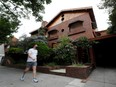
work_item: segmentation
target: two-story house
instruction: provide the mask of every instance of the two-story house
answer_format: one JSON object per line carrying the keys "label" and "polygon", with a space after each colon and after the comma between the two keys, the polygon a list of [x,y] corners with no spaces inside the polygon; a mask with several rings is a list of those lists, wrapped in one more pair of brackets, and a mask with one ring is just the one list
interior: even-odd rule
{"label": "two-story house", "polygon": [[88,38],[93,38],[95,37],[93,31],[94,33],[94,31],[97,27],[96,22],[93,11],[92,7],[88,7],[84,8],[79,8],[73,9],[63,10],[56,15],[46,26],[48,29],[47,33],[49,42],[49,46],[52,47],[54,47],[55,43],[56,45],[58,41],[58,39],[61,37],[59,36],[66,35],[72,40],[74,40],[80,37],[81,36],[86,36]]}
{"label": "two-story house", "polygon": [[[113,50],[115,50],[116,48],[115,43],[116,45],[116,35],[110,35],[106,33],[106,30],[102,31],[97,31],[97,25],[94,14],[93,9],[92,7],[82,7],[84,8],[79,8],[63,10],[58,13],[50,22],[46,23],[44,27],[48,27],[47,28],[46,36],[48,36],[48,44],[50,47],[54,47],[59,41],[58,41],[61,36],[66,35],[72,40],[74,40],[82,36],[86,36],[87,38],[91,40],[95,40],[99,41],[99,44],[97,44],[90,49],[90,55],[91,63],[97,65],[108,65],[110,60],[111,63],[116,66],[116,63],[114,63],[114,57],[116,57],[116,56]],[[38,30],[37,30],[30,33],[32,36],[36,34]]]}

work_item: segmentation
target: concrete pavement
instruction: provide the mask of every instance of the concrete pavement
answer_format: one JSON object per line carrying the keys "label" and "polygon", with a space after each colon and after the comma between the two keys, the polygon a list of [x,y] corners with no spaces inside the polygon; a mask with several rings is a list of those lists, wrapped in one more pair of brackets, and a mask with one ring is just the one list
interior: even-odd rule
{"label": "concrete pavement", "polygon": [[2,66],[0,66],[0,87],[84,87],[85,83],[81,83],[82,80],[80,79],[73,78],[62,76],[47,74],[41,73],[37,73],[37,77],[39,80],[39,82],[37,83],[32,82],[32,72],[30,71],[27,73],[24,81],[21,81],[19,80],[23,71],[22,69],[18,69],[10,68]]}
{"label": "concrete pavement", "polygon": [[55,75],[40,73],[37,72],[37,77],[39,80],[39,82],[37,83],[33,83],[32,80],[32,72],[30,71],[27,73],[24,81],[21,81],[19,80],[23,71],[22,69],[18,69],[10,68],[2,66],[0,66],[0,87],[116,87],[116,68],[96,68],[92,73],[87,80],[87,82],[85,83],[81,83],[82,79],[68,77]]}
{"label": "concrete pavement", "polygon": [[84,87],[116,87],[116,68],[110,68],[112,67],[108,68],[101,68],[99,67],[95,69],[89,77],[87,82],[86,83]]}

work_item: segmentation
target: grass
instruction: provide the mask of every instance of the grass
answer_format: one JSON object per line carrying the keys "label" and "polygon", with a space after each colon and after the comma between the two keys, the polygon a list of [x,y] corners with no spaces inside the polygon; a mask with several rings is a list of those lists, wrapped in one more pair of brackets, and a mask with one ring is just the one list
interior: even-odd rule
{"label": "grass", "polygon": [[72,64],[72,66],[77,67],[77,66],[80,67],[85,67],[87,66],[81,63],[76,63],[78,64]]}

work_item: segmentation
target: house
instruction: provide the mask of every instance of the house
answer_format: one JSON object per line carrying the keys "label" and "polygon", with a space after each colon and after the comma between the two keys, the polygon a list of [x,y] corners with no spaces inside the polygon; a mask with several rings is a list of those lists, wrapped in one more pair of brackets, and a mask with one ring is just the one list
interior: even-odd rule
{"label": "house", "polygon": [[84,8],[79,8],[71,9],[63,10],[56,15],[46,26],[48,29],[47,34],[49,42],[49,46],[52,47],[53,47],[58,43],[58,39],[63,35],[67,35],[71,40],[74,40],[82,36],[86,36],[88,38],[94,38],[95,36],[94,37],[94,32],[97,27],[96,21],[94,15],[92,7],[86,7]]}
{"label": "house", "polygon": [[[47,27],[48,31],[47,29],[46,35],[48,36],[48,44],[51,48],[52,47],[56,46],[59,42],[59,38],[64,35],[68,36],[71,40],[74,40],[82,36],[86,36],[88,39],[93,40],[99,41],[99,43],[95,45],[91,48],[89,50],[90,56],[90,60],[93,65],[103,66],[112,65],[108,62],[112,62],[113,63],[111,64],[116,66],[116,64],[114,58],[115,57],[116,57],[115,53],[116,52],[112,51],[116,49],[115,43],[116,45],[116,35],[109,35],[106,30],[101,31],[97,31],[97,25],[94,14],[93,9],[92,7],[84,7],[80,8],[68,9],[60,11],[50,22],[46,23],[47,24],[43,27]],[[34,31],[29,34],[33,35],[35,31]]]}
{"label": "house", "polygon": [[[62,35],[66,35],[70,37],[69,38],[72,40],[74,40],[81,36],[86,36],[88,38],[93,38],[95,37],[94,32],[97,27],[96,21],[94,15],[92,7],[85,7],[81,8],[69,9],[63,10],[60,12],[48,23],[46,21],[42,22],[42,26],[43,24],[46,28],[47,26],[48,32],[47,30],[46,34],[48,37],[48,43],[50,47],[54,47],[54,44],[55,46],[58,42],[58,40]],[[37,32],[38,34],[38,30],[33,30],[35,31],[30,32],[31,36],[38,35]]]}

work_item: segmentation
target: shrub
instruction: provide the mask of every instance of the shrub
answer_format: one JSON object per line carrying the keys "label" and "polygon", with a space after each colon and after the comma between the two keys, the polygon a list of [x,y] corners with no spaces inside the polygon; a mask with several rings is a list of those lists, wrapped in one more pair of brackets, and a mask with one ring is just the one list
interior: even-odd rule
{"label": "shrub", "polygon": [[54,51],[55,55],[54,60],[57,64],[62,65],[67,65],[72,64],[74,59],[75,59],[76,51],[73,45],[73,44],[70,43],[70,39],[67,37],[62,37],[59,39],[60,43],[55,49],[54,47]]}
{"label": "shrub", "polygon": [[11,47],[10,49],[9,47],[8,53],[19,53],[19,54],[23,53],[23,49],[15,47]]}
{"label": "shrub", "polygon": [[[87,62],[91,62],[90,61],[89,55],[90,57],[89,52],[89,50],[87,50],[93,46],[93,44],[97,44],[99,42],[95,41],[91,41],[85,36],[81,36],[83,37],[78,38],[74,41],[73,42],[74,45],[77,46],[77,50],[78,52],[79,48],[83,51],[79,54],[81,54],[80,61],[78,61],[82,63],[83,62],[83,63]],[[84,60],[85,61],[83,61],[83,60]]]}
{"label": "shrub", "polygon": [[43,64],[46,66],[59,66],[54,62],[50,62],[52,63]]}
{"label": "shrub", "polygon": [[44,64],[46,62],[48,62],[50,55],[53,53],[52,48],[49,48],[48,45],[42,42],[34,42],[30,43],[29,47],[31,47],[35,44],[39,45],[38,46],[37,48],[38,52],[39,60],[43,60],[42,61],[44,60]]}
{"label": "shrub", "polygon": [[77,46],[78,47],[84,48],[84,49],[92,47],[93,44],[97,44],[99,42],[97,41],[90,41],[86,36],[82,36],[78,38],[74,41],[73,40],[73,44]]}

